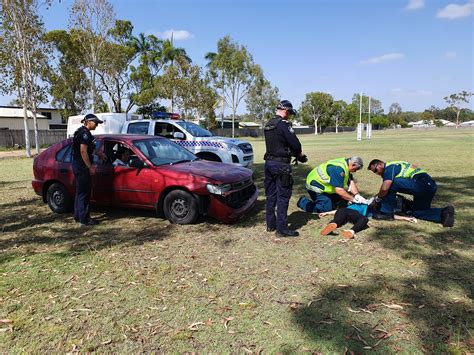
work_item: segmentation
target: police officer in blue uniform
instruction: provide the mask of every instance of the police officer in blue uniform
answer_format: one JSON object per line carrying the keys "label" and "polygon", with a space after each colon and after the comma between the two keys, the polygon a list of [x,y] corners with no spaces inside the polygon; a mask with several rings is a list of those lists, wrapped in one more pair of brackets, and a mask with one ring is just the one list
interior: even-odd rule
{"label": "police officer in blue uniform", "polygon": [[379,191],[376,197],[376,201],[381,203],[380,213],[375,213],[372,218],[382,220],[394,220],[394,210],[397,204],[396,199],[397,192],[413,195],[414,199],[411,214],[415,217],[424,220],[440,223],[445,227],[452,227],[454,224],[454,219],[455,211],[453,206],[449,205],[444,208],[432,208],[431,203],[437,190],[436,182],[432,178],[426,171],[410,163],[402,161],[384,162],[378,159],[373,159],[369,164],[368,169],[374,173],[382,177],[383,181]]}
{"label": "police officer in blue uniform", "polygon": [[91,131],[96,129],[97,125],[104,122],[93,114],[87,114],[82,120],[83,125],[74,133],[73,144],[73,154],[72,165],[75,178],[76,186],[74,206],[74,217],[77,222],[84,226],[91,226],[99,223],[90,217],[89,210],[89,204],[92,186],[92,180],[91,176],[95,174],[92,166],[93,156],[95,145],[94,137],[92,136]]}
{"label": "police officer in blue uniform", "polygon": [[291,164],[290,166],[292,156],[296,157],[297,160],[303,163],[307,161],[307,157],[302,152],[301,144],[296,136],[288,119],[290,115],[297,114],[289,100],[283,100],[277,105],[276,116],[267,122],[264,128],[266,151],[264,158],[265,162],[265,177],[264,181],[266,198],[266,224],[268,232],[276,231],[277,237],[295,237],[300,234],[296,231],[288,229],[287,216],[287,212],[290,198],[292,194],[293,182]]}

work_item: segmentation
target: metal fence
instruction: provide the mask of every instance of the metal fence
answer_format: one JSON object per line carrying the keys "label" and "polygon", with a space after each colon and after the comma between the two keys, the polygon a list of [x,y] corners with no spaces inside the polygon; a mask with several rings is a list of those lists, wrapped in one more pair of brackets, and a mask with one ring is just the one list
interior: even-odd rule
{"label": "metal fence", "polygon": [[[25,131],[21,130],[11,130],[7,129],[5,130],[0,130],[0,147],[5,147],[9,148],[14,147],[25,147]],[[66,138],[66,130],[42,130],[38,131],[39,137],[39,142],[40,146],[49,146],[58,142]],[[34,130],[29,131],[29,136],[31,147],[35,147]]]}

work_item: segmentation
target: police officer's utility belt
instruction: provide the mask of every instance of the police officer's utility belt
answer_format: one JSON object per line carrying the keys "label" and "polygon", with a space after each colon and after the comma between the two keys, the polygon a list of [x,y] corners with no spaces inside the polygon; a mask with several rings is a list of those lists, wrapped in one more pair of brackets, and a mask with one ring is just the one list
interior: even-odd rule
{"label": "police officer's utility belt", "polygon": [[264,159],[265,160],[271,160],[280,162],[285,163],[290,163],[291,161],[291,157],[282,157],[265,154]]}

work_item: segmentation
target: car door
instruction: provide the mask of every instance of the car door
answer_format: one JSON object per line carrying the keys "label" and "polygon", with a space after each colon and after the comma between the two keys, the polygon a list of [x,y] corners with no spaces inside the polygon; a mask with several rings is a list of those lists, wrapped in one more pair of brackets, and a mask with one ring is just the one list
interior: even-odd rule
{"label": "car door", "polygon": [[113,205],[115,201],[114,197],[113,184],[114,172],[112,164],[113,153],[110,149],[106,148],[110,142],[103,140],[96,140],[96,151],[104,152],[105,156],[104,160],[100,159],[97,155],[94,155],[92,164],[96,174],[92,176],[93,187],[92,190],[91,199],[97,203],[108,205]]}
{"label": "car door", "polygon": [[[114,199],[116,204],[134,207],[154,207],[157,201],[157,193],[152,190],[152,183],[155,173],[152,169],[145,167],[140,168],[128,166],[115,166],[113,169],[113,183]],[[130,160],[136,159],[140,159],[136,154],[133,148],[127,145],[126,147],[132,151],[132,155],[130,156]]]}

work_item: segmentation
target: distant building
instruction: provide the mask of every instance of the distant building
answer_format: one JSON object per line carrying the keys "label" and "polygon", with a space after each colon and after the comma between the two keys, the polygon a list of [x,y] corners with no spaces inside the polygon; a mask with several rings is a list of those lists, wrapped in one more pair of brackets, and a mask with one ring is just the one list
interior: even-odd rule
{"label": "distant building", "polygon": [[[60,114],[58,109],[53,108],[39,107],[37,111],[38,130],[43,130],[66,129],[67,125],[66,119],[63,119]],[[0,106],[0,129],[22,130],[24,129],[23,120],[23,108],[15,106]],[[33,130],[33,115],[31,111],[28,111],[28,117],[32,119],[28,123],[29,129]]]}
{"label": "distant building", "polygon": [[474,126],[474,120],[469,120],[471,121],[468,121],[460,123],[460,126],[465,127],[467,127]]}
{"label": "distant building", "polygon": [[[436,127],[436,125],[433,120],[418,120],[420,121],[410,122],[409,121],[408,126],[410,126],[414,128],[423,128]],[[438,120],[443,124],[444,127],[453,127],[457,126],[453,122],[446,120],[440,119],[442,120]]]}

